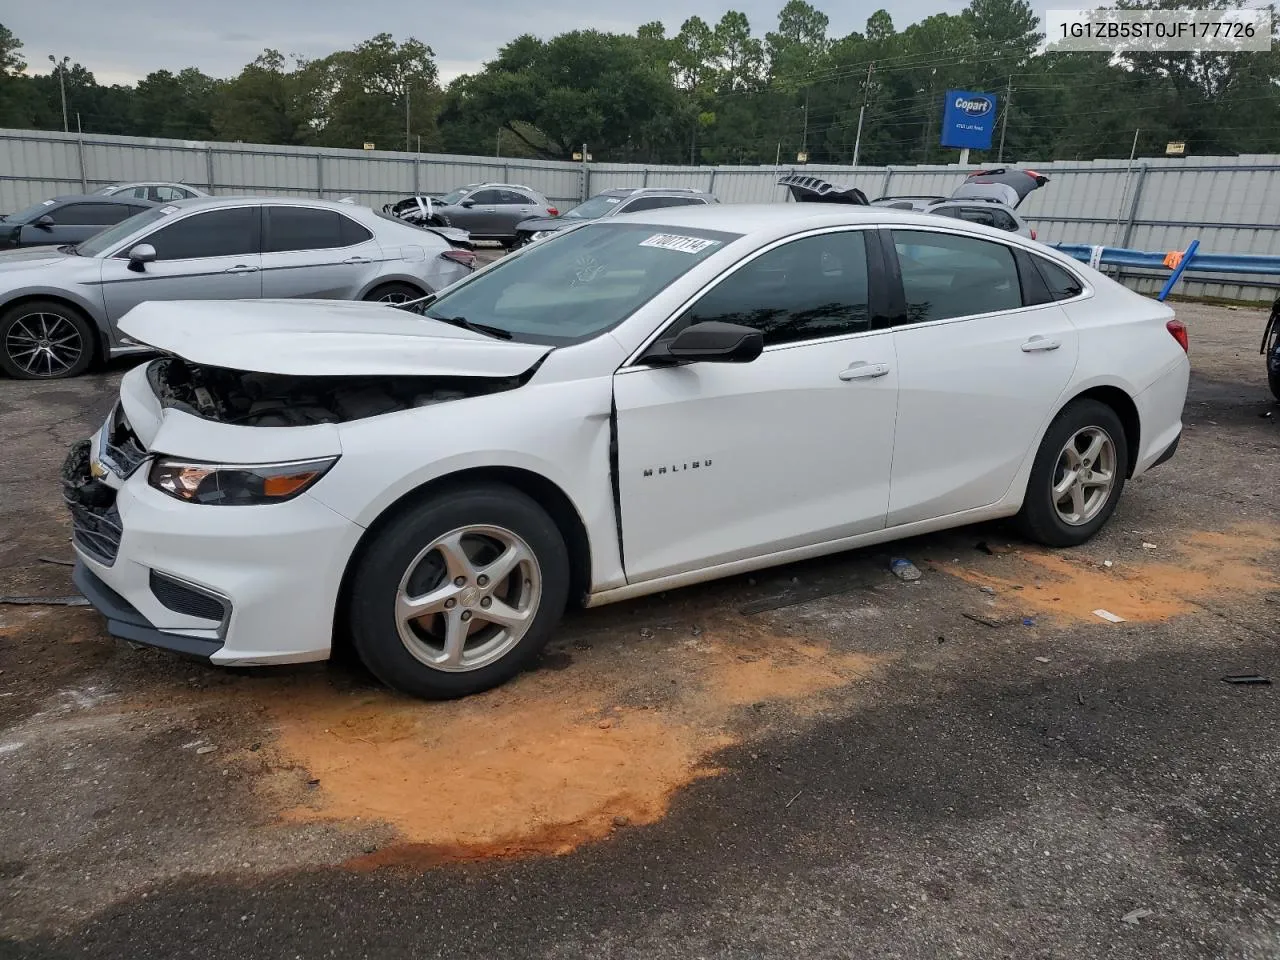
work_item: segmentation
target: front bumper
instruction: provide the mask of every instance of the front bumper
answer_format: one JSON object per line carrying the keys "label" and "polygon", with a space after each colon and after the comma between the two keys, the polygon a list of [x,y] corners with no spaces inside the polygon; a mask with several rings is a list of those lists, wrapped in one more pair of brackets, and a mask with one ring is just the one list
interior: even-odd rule
{"label": "front bumper", "polygon": [[[89,601],[106,617],[108,632],[118,637],[206,658],[214,664],[243,666],[314,661],[329,657],[336,605],[346,564],[363,530],[306,494],[284,503],[258,506],[211,506],[182,503],[148,486],[145,463],[112,488],[88,476],[89,463],[101,462],[98,438],[87,449],[77,444],[63,470],[69,501],[90,488],[90,503],[73,503],[74,546],[77,557],[76,583]],[[110,517],[114,542],[104,540],[99,530],[84,528],[94,515]]]}

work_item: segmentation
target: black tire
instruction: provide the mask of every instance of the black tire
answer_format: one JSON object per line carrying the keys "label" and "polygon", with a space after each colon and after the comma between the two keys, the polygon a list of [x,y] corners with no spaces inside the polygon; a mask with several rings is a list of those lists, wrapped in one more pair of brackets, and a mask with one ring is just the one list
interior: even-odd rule
{"label": "black tire", "polygon": [[1268,377],[1268,381],[1270,389],[1275,399],[1280,403],[1280,372],[1269,372]]}
{"label": "black tire", "polygon": [[[1091,539],[1111,516],[1122,492],[1129,465],[1127,440],[1123,424],[1112,408],[1096,400],[1083,399],[1075,401],[1062,410],[1048,428],[1034,462],[1022,508],[1017,519],[1022,532],[1029,540],[1053,547],[1077,546]],[[1065,456],[1067,443],[1083,430],[1101,430],[1111,440],[1114,462],[1111,469],[1114,479],[1105,500],[1086,522],[1068,523],[1059,512],[1053,493],[1054,484],[1065,477],[1059,461]]]}
{"label": "black tire", "polygon": [[398,282],[390,282],[378,286],[367,292],[363,299],[369,302],[399,303],[419,299],[427,294],[408,283]]}
{"label": "black tire", "polygon": [[[0,370],[15,379],[34,380],[64,379],[81,375],[89,368],[95,357],[97,343],[91,323],[77,310],[58,301],[32,300],[10,308],[0,314]],[[46,352],[45,342],[54,353]],[[44,332],[53,335],[46,338]]]}
{"label": "black tire", "polygon": [[[512,487],[495,484],[448,491],[405,509],[379,531],[358,559],[350,590],[349,619],[354,646],[365,666],[382,682],[407,694],[428,699],[452,699],[499,686],[526,667],[548,641],[565,610],[570,582],[570,563],[564,540],[554,521],[535,501]],[[438,538],[458,529],[480,526],[500,528],[518,537],[533,552],[541,587],[536,609],[524,634],[494,662],[454,672],[432,667],[411,652],[407,641],[402,639],[396,609],[402,578],[412,583],[418,572],[434,562],[432,554],[415,564],[415,558]],[[472,598],[468,604],[477,611],[471,628],[480,642],[493,627],[474,605],[483,601]],[[428,593],[446,584],[445,580],[425,582],[412,593]],[[523,571],[513,575],[516,583],[528,584]]]}

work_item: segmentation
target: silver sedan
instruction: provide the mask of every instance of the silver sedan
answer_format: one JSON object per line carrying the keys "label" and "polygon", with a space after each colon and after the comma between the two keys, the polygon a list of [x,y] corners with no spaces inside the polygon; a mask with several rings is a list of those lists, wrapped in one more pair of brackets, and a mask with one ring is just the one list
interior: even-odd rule
{"label": "silver sedan", "polygon": [[475,259],[466,234],[457,230],[420,228],[350,203],[288,198],[242,197],[185,200],[139,213],[77,245],[36,247],[0,253],[0,371],[21,379],[55,379],[79,375],[95,361],[141,350],[117,332],[116,321],[142,301],[306,298],[401,302],[435,292],[471,273]]}

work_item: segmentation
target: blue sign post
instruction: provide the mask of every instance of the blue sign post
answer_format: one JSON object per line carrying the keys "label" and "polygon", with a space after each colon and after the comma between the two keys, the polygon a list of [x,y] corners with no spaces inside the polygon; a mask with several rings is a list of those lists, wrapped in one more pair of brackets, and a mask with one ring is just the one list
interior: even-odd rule
{"label": "blue sign post", "polygon": [[991,94],[958,90],[948,90],[945,95],[944,110],[940,140],[941,146],[958,148],[964,151],[961,162],[967,162],[967,151],[971,149],[989,150],[991,146],[997,113],[997,97]]}

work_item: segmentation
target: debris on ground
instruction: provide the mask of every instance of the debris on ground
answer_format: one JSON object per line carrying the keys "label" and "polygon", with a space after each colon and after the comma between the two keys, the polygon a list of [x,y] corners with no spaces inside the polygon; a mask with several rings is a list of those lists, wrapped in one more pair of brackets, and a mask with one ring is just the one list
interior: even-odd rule
{"label": "debris on ground", "polygon": [[198,747],[195,751],[197,755],[206,755],[216,751],[217,747],[213,745],[205,745]]}
{"label": "debris on ground", "polygon": [[45,597],[17,596],[0,596],[0,604],[17,605],[83,606],[89,606],[89,601],[81,596]]}
{"label": "debris on ground", "polygon": [[997,595],[997,591],[993,587],[987,586],[983,586],[979,589],[984,593],[993,596]]}
{"label": "debris on ground", "polygon": [[1255,674],[1242,674],[1238,675],[1229,675],[1222,677],[1222,681],[1230,684],[1239,685],[1270,685],[1272,681],[1266,676]]}
{"label": "debris on ground", "polygon": [[1025,626],[1034,626],[1035,622],[1034,618],[1024,617],[1022,620],[1022,624]]}
{"label": "debris on ground", "polygon": [[1107,568],[1111,568],[1115,565],[1112,560],[1103,560],[1103,566]]}
{"label": "debris on ground", "polygon": [[1112,623],[1121,623],[1126,622],[1124,618],[1104,609],[1098,609],[1093,611],[1094,615],[1102,619]]}
{"label": "debris on ground", "polygon": [[995,553],[986,541],[980,541],[975,545],[975,549],[988,555],[995,555]]}
{"label": "debris on ground", "polygon": [[1142,546],[1144,550],[1157,550],[1157,545],[1153,543],[1147,542],[1143,542]]}
{"label": "debris on ground", "polygon": [[999,628],[1005,625],[1005,621],[979,614],[967,612],[963,612],[962,616],[973,621],[992,628]]}
{"label": "debris on ground", "polygon": [[889,569],[901,580],[910,582],[920,580],[922,576],[921,572],[910,560],[903,558],[896,558],[890,561]]}
{"label": "debris on ground", "polygon": [[1144,919],[1153,915],[1153,911],[1146,908],[1141,908],[1130,911],[1121,918],[1121,922],[1127,924],[1136,926],[1140,920]]}
{"label": "debris on ground", "polygon": [[74,566],[74,561],[47,556],[39,556],[37,559],[41,562],[57,565],[68,566]]}
{"label": "debris on ground", "polygon": [[1038,656],[1034,658],[1037,662],[1045,664],[1050,663],[1050,658],[1042,656]]}

